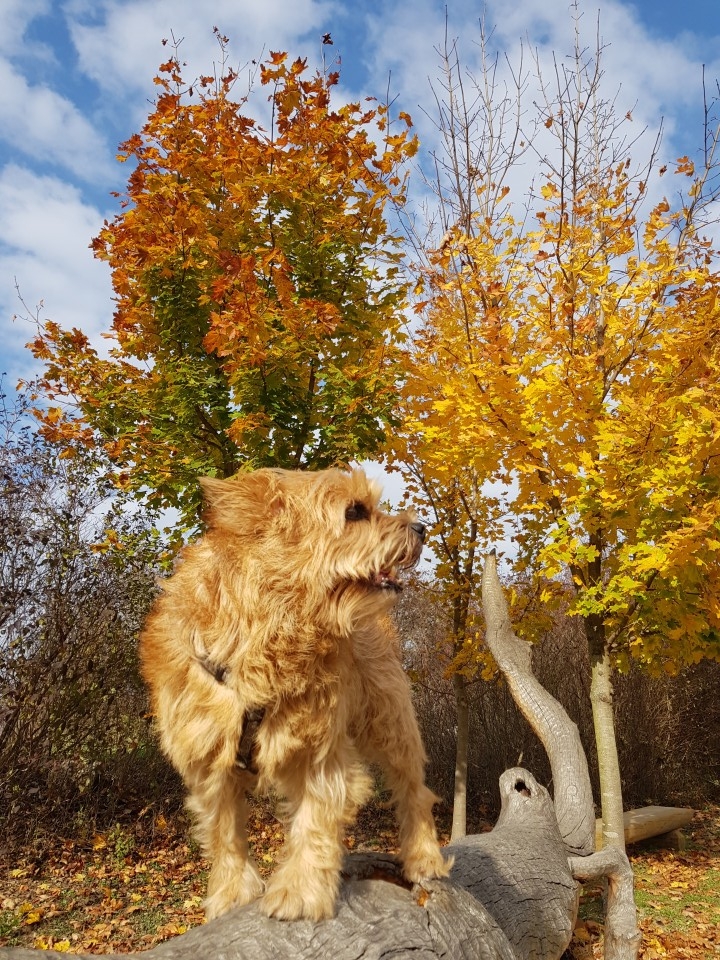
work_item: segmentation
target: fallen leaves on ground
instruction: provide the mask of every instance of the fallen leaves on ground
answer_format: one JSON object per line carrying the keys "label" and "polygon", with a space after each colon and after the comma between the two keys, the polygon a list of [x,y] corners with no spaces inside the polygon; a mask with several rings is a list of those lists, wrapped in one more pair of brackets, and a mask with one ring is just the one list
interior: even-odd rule
{"label": "fallen leaves on ground", "polygon": [[[33,845],[17,852],[0,877],[0,946],[25,946],[64,952],[101,954],[143,951],[204,921],[202,908],[208,865],[190,838],[184,817],[170,818],[150,810],[110,830],[71,838],[37,837]],[[689,849],[681,852],[659,848],[630,848],[630,854],[636,876],[636,894],[643,937],[640,960],[711,960],[720,956],[720,808],[715,807],[697,814],[689,830]],[[346,840],[348,848],[397,852],[397,834],[391,810],[374,803],[364,810]],[[273,869],[284,834],[267,801],[253,801],[249,823],[250,844],[261,873],[267,876]],[[602,956],[602,908],[597,889],[588,885],[583,892],[583,905],[567,957],[576,960],[593,960]],[[441,838],[447,843],[447,825],[441,822]]]}
{"label": "fallen leaves on ground", "polygon": [[[205,921],[202,907],[209,866],[190,837],[189,824],[184,817],[170,818],[145,810],[132,822],[116,825],[112,830],[66,839],[50,835],[38,836],[30,847],[17,852],[0,875],[0,946],[23,946],[72,953],[101,954],[145,950]],[[255,799],[252,803],[248,824],[250,847],[263,876],[271,874],[284,836],[282,826],[274,817],[271,803]],[[362,811],[346,842],[349,848],[397,852],[397,833],[392,812],[378,803]]]}
{"label": "fallen leaves on ground", "polygon": [[[687,849],[682,851],[672,850],[651,842],[630,846],[628,852],[635,875],[635,896],[643,939],[639,957],[643,960],[714,960],[720,956],[720,807],[712,807],[696,814],[691,824],[684,832],[687,838]],[[573,960],[593,960],[602,956],[602,907],[600,890],[597,884],[588,884],[583,891],[580,914],[571,949]]]}

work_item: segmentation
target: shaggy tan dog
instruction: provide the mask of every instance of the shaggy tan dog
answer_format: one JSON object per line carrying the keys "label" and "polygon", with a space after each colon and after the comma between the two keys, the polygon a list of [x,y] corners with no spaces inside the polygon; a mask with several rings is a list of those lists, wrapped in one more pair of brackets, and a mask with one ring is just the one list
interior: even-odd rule
{"label": "shaggy tan dog", "polygon": [[371,791],[366,761],[381,764],[397,808],[404,873],[409,880],[447,875],[450,865],[440,853],[431,811],[435,798],[424,783],[424,754],[395,635],[385,619],[399,589],[397,570],[416,563],[425,531],[411,514],[388,515],[378,509],[379,488],[360,471],[329,470],[315,473],[264,469],[227,480],[204,479],[208,533],[187,550],[153,609],[141,639],[141,657],[165,751],[185,779],[204,851],[212,863],[205,911],[209,919],[260,896],[264,885],[249,855],[246,834],[246,790],[274,788],[282,798],[286,837],[281,864],[270,880],[262,902],[264,912],[282,919],[332,917],[339,884],[344,830]]}

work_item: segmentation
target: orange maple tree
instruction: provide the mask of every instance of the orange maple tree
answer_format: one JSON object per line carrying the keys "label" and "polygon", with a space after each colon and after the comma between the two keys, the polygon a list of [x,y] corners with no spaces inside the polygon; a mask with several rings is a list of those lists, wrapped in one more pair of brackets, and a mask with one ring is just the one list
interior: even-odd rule
{"label": "orange maple tree", "polygon": [[118,483],[155,505],[176,507],[194,519],[200,474],[228,476],[242,466],[322,466],[372,455],[383,441],[396,398],[396,356],[405,291],[399,268],[400,244],[387,225],[386,207],[405,201],[404,161],[417,149],[407,115],[401,113],[394,133],[386,105],[349,103],[334,108],[330,96],[338,74],[308,75],[306,63],[275,52],[260,68],[261,86],[270,90],[267,130],[247,113],[248,95],[236,98],[237,74],[226,66],[226,38],[218,35],[223,57],[220,76],[202,76],[190,86],[184,81],[177,49],[154,78],[161,91],[142,130],[122,145],[119,159],[132,167],[120,211],[92,243],[96,256],[110,265],[116,301],[108,355],[103,356],[82,331],[46,322],[30,347],[46,365],[36,387],[49,403],[37,411],[45,436],[67,447],[101,445],[115,466]]}

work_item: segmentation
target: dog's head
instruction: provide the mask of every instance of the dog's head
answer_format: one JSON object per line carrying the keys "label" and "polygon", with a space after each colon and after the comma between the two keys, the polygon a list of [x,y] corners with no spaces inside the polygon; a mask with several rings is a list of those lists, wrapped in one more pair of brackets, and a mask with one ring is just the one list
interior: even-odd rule
{"label": "dog's head", "polygon": [[203,479],[202,485],[208,507],[206,519],[209,528],[235,541],[237,553],[265,569],[269,587],[279,588],[280,578],[290,578],[327,596],[348,589],[387,604],[402,588],[398,576],[402,570],[412,567],[419,559],[426,530],[411,511],[391,514],[379,509],[380,487],[360,470],[291,471],[276,469],[262,469],[251,473],[239,474],[229,480]]}

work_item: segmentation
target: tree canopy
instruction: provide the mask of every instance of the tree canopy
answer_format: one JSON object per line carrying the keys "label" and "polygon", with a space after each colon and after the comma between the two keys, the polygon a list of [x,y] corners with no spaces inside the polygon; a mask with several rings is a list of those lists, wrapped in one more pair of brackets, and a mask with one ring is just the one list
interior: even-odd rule
{"label": "tree canopy", "polygon": [[391,131],[387,105],[350,103],[334,108],[330,96],[338,74],[308,76],[306,63],[275,52],[260,68],[260,85],[270,90],[267,129],[245,111],[253,90],[237,98],[238,75],[225,64],[227,38],[218,35],[223,57],[219,75],[203,76],[191,85],[184,81],[177,49],[157,73],[158,97],[143,129],[122,145],[119,159],[132,167],[120,211],[92,243],[96,256],[110,264],[116,303],[107,356],[103,356],[80,329],[67,330],[46,322],[30,347],[46,368],[38,386],[51,404],[38,412],[46,436],[67,446],[101,444],[116,467],[119,484],[156,504],[177,506],[192,519],[197,505],[199,474],[229,476],[241,466],[319,467],[376,454],[393,419],[397,371],[392,367],[399,339],[405,290],[399,271],[399,242],[386,224],[385,207],[405,200],[404,162],[417,149],[404,113]]}
{"label": "tree canopy", "polygon": [[[528,199],[529,213],[523,216],[503,202],[510,189],[480,180],[470,219],[453,224],[424,271],[425,298],[418,306],[419,328],[408,348],[403,417],[412,459],[462,515],[452,526],[458,537],[466,527],[473,532],[467,542],[493,543],[503,538],[503,523],[511,518],[515,555],[507,557],[517,574],[536,576],[542,603],[565,594],[561,573],[568,569],[574,590],[573,613],[602,619],[609,648],[621,667],[631,656],[658,670],[671,670],[713,651],[720,656],[716,632],[720,626],[720,278],[715,247],[702,220],[714,196],[715,139],[709,145],[707,168],[698,171],[686,156],[668,171],[653,158],[639,171],[619,134],[622,124],[599,99],[598,79],[585,62],[585,74],[540,112],[543,126],[555,138],[555,149],[542,160],[539,188]],[[658,201],[645,201],[651,188]]]}
{"label": "tree canopy", "polygon": [[[638,162],[631,110],[623,116],[603,80],[601,47],[589,54],[578,41],[569,64],[557,64],[552,83],[538,70],[533,119],[526,118],[521,99],[529,77],[519,68],[514,92],[498,85],[497,65],[487,56],[482,76],[468,79],[453,48],[446,48],[436,122],[443,148],[436,158],[436,188],[444,233],[419,266],[418,326],[406,351],[401,434],[393,440],[393,457],[415,493],[431,505],[446,594],[465,611],[457,638],[461,666],[472,654],[466,603],[476,588],[478,551],[511,539],[507,555],[525,615],[521,628],[528,632],[560,603],[583,620],[593,668],[592,690],[605,814],[610,793],[615,826],[605,835],[622,844],[622,799],[612,723],[610,671],[635,661],[655,672],[672,672],[705,656],[720,657],[720,317],[718,253],[708,225],[718,196],[718,128],[707,111],[703,160],[698,168],[685,156],[669,169],[658,161],[658,143]],[[533,158],[535,177],[516,197],[519,169]]]}

